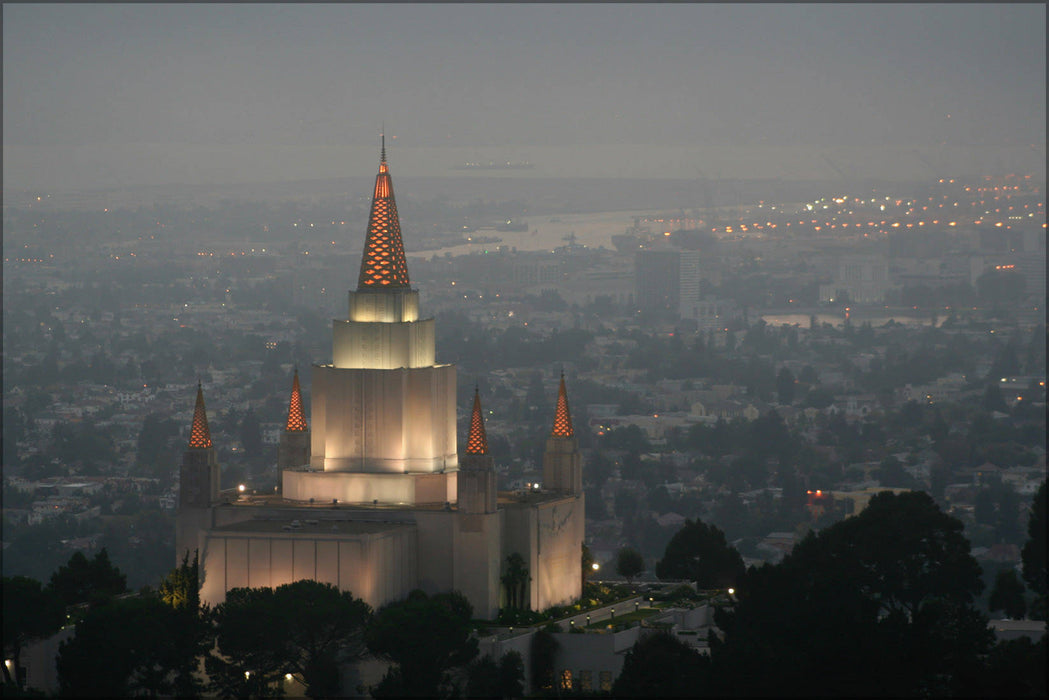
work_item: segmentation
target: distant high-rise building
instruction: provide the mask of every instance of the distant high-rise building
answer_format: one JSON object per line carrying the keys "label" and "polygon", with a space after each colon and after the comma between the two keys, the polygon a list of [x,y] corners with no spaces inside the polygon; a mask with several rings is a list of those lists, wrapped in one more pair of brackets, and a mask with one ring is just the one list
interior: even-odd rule
{"label": "distant high-rise building", "polygon": [[276,586],[303,578],[331,583],[376,607],[405,597],[414,588],[433,593],[458,589],[467,596],[477,617],[493,618],[505,601],[500,579],[509,554],[521,554],[530,575],[526,600],[533,611],[573,601],[581,595],[581,547],[585,532],[580,456],[567,411],[567,396],[562,376],[553,432],[547,445],[550,487],[521,493],[497,492],[494,464],[488,452],[480,397],[476,390],[464,454],[458,455],[456,421],[456,367],[435,362],[435,319],[419,317],[419,292],[411,287],[392,184],[383,145],[356,291],[350,291],[348,319],[333,321],[333,362],[312,367],[311,428],[307,423],[297,371],[294,375],[287,422],[278,447],[279,493],[262,495],[218,490],[218,471],[199,386],[191,441],[184,460],[176,528],[176,559],[198,549],[203,570],[201,600],[215,606],[234,587]]}
{"label": "distant high-rise building", "polygon": [[636,307],[643,313],[670,314],[676,318],[682,315],[682,309],[687,309],[700,299],[700,252],[673,248],[639,249],[635,258]]}

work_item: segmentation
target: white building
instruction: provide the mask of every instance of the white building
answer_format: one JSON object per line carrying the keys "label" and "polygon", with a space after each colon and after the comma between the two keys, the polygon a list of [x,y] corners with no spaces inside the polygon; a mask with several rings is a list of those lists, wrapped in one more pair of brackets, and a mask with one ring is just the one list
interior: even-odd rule
{"label": "white building", "polygon": [[286,427],[278,444],[279,494],[246,497],[219,491],[219,471],[199,385],[189,445],[183,460],[176,530],[176,559],[198,549],[203,573],[201,600],[216,606],[233,587],[276,586],[305,578],[331,583],[376,607],[405,598],[416,587],[430,593],[459,590],[471,601],[476,617],[493,618],[504,603],[501,579],[509,554],[520,554],[529,571],[526,601],[534,611],[571,602],[581,595],[581,548],[585,533],[580,454],[570,418],[563,376],[543,467],[543,491],[520,494],[496,491],[496,474],[488,449],[477,395],[465,450],[459,455],[456,422],[456,367],[435,363],[435,319],[419,317],[419,293],[410,286],[392,184],[383,149],[357,287],[349,293],[349,317],[333,322],[333,363],[312,366],[312,431],[308,428],[296,372]]}

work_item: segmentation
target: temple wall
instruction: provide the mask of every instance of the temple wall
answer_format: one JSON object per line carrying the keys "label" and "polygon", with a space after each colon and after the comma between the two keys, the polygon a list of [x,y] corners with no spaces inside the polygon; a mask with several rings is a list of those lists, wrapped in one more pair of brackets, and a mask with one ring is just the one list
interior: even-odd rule
{"label": "temple wall", "polygon": [[500,518],[498,513],[466,513],[458,512],[453,526],[454,552],[452,561],[453,577],[453,588],[462,592],[473,605],[475,618],[494,619],[498,614],[500,598],[501,553]]}
{"label": "temple wall", "polygon": [[443,365],[423,368],[388,370],[342,369],[330,366],[314,366],[312,388],[312,421],[311,464],[315,469],[375,473],[437,472],[457,467],[458,463],[456,429],[456,371],[454,366]]}
{"label": "temple wall", "polygon": [[532,610],[542,611],[552,606],[570,603],[579,598],[582,592],[581,561],[581,547],[585,533],[584,496],[553,499],[537,503],[512,503],[503,507],[503,561],[515,551],[525,558],[532,579],[529,586],[529,603]]}
{"label": "temple wall", "polygon": [[333,365],[338,368],[375,369],[388,369],[428,367],[435,364],[435,325],[433,318],[410,322],[384,323],[333,320]]}
{"label": "temple wall", "polygon": [[273,587],[303,579],[329,583],[362,599],[374,608],[403,599],[417,586],[417,535],[415,526],[407,524],[377,533],[316,534],[299,532],[227,532],[213,530],[203,535],[204,551],[201,561],[206,574],[202,583],[201,600],[213,606],[223,602],[228,591],[236,587]]}
{"label": "temple wall", "polygon": [[419,316],[419,291],[411,289],[395,289],[380,288],[351,290],[348,294],[348,317],[349,321],[392,323],[416,321]]}
{"label": "temple wall", "polygon": [[282,474],[282,494],[285,499],[304,502],[312,500],[318,504],[329,504],[336,500],[342,504],[361,503],[406,504],[455,502],[456,498],[458,472],[453,471],[439,474],[374,474],[339,472],[284,470]]}

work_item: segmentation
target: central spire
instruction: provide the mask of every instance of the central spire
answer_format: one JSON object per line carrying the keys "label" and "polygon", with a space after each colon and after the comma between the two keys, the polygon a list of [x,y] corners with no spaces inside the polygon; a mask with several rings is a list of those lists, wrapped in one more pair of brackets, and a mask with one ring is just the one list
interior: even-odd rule
{"label": "central spire", "polygon": [[411,288],[391,178],[386,160],[384,134],[382,140],[379,171],[377,175],[358,283],[358,291],[369,289]]}

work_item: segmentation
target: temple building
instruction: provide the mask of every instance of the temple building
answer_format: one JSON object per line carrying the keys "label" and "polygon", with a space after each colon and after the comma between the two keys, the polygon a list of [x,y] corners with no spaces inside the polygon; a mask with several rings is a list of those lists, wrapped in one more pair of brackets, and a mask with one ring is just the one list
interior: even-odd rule
{"label": "temple building", "polygon": [[480,396],[476,388],[464,452],[458,450],[455,365],[436,364],[435,319],[420,317],[419,292],[411,287],[392,184],[383,143],[356,291],[349,291],[347,319],[334,320],[332,363],[313,365],[309,424],[303,404],[297,370],[293,378],[287,422],[278,446],[278,493],[262,496],[219,491],[219,466],[208,428],[202,388],[198,386],[191,437],[181,466],[179,506],[176,521],[176,564],[186,552],[198,551],[202,569],[201,600],[215,606],[232,587],[272,587],[305,578],[331,583],[378,608],[419,588],[429,593],[458,590],[468,597],[478,618],[494,618],[507,599],[501,580],[509,555],[520,554],[530,575],[526,599],[533,611],[571,602],[581,595],[581,548],[585,533],[580,453],[574,435],[563,375],[544,457],[544,488],[525,492],[498,492],[494,464],[488,450]]}

